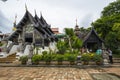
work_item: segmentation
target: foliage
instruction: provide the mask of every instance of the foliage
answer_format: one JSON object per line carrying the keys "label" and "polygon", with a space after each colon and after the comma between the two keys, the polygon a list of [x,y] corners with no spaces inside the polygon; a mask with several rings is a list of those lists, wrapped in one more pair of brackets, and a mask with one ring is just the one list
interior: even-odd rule
{"label": "foliage", "polygon": [[0,42],[0,46],[2,46],[4,44]]}
{"label": "foliage", "polygon": [[72,48],[76,49],[80,49],[83,43],[82,40],[80,40],[77,36],[73,36],[72,39],[73,40],[72,43]]}
{"label": "foliage", "polygon": [[64,41],[59,40],[56,45],[59,52],[57,53],[64,54],[67,48]]}
{"label": "foliage", "polygon": [[118,41],[120,42],[120,35],[119,37],[120,33],[120,23],[114,23],[114,24],[112,28],[113,31],[116,32],[116,36]]}
{"label": "foliage", "polygon": [[42,55],[46,55],[47,53],[47,51],[43,51],[42,54]]}
{"label": "foliage", "polygon": [[90,56],[87,52],[87,54],[82,54],[81,59],[81,61],[89,62],[90,60]]}
{"label": "foliage", "polygon": [[59,53],[56,57],[56,59],[58,62],[62,62],[64,60],[64,56],[60,54]]}
{"label": "foliage", "polygon": [[106,6],[102,12],[102,16],[108,16],[120,14],[120,0],[117,0],[111,3],[107,6]]}
{"label": "foliage", "polygon": [[26,64],[26,63],[28,60],[28,56],[22,56],[21,55],[20,60],[22,64]]}
{"label": "foliage", "polygon": [[80,49],[80,46],[81,48],[83,41],[82,43],[82,39],[81,41],[74,33],[74,30],[71,28],[65,28],[66,39],[68,40],[65,40],[67,48],[68,47],[72,52],[74,48],[75,49]]}
{"label": "foliage", "polygon": [[38,64],[41,59],[41,55],[35,54],[34,56],[33,54],[32,60],[33,64]]}
{"label": "foliage", "polygon": [[99,19],[92,23],[92,24],[95,28],[97,32],[98,32],[100,37],[102,37],[103,41],[104,40],[106,47],[110,47],[113,51],[119,48],[120,46],[120,35],[119,37],[120,33],[120,8],[118,7],[120,7],[119,3],[120,5],[120,0],[117,0],[111,3],[103,9],[102,14],[102,15]]}
{"label": "foliage", "polygon": [[102,60],[102,56],[97,54],[94,54],[93,59],[93,61],[97,62],[101,62]]}
{"label": "foliage", "polygon": [[74,32],[73,28],[66,28],[64,29],[67,36],[68,35],[70,37],[74,36],[75,35]]}
{"label": "foliage", "polygon": [[52,61],[53,56],[51,55],[53,54],[46,54],[44,58],[44,61],[48,62]]}
{"label": "foliage", "polygon": [[75,54],[70,54],[67,56],[67,60],[71,62],[72,62],[76,61],[77,57]]}
{"label": "foliage", "polygon": [[45,58],[46,53],[47,55],[47,51],[43,51],[41,56],[41,60],[44,60]]}

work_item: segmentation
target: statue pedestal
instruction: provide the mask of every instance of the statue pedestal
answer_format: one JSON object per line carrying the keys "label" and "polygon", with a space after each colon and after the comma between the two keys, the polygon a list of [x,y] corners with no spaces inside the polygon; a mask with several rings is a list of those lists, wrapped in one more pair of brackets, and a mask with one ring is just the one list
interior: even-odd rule
{"label": "statue pedestal", "polygon": [[27,64],[28,65],[32,65],[31,59],[28,59]]}
{"label": "statue pedestal", "polygon": [[103,62],[104,65],[108,65],[109,64],[107,59],[104,59]]}

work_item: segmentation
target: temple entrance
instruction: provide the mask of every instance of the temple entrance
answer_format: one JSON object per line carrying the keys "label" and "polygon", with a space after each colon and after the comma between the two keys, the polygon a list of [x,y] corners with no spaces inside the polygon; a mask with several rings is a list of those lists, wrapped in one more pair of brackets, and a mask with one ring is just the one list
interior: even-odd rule
{"label": "temple entrance", "polygon": [[96,51],[98,48],[98,44],[95,42],[90,42],[92,43],[87,43],[87,46],[88,50],[92,50],[92,52],[96,52]]}
{"label": "temple entrance", "polygon": [[33,38],[25,38],[25,42],[27,42],[32,43],[33,42]]}
{"label": "temple entrance", "polygon": [[32,43],[33,41],[33,34],[31,33],[26,33],[25,36],[25,42],[27,42]]}

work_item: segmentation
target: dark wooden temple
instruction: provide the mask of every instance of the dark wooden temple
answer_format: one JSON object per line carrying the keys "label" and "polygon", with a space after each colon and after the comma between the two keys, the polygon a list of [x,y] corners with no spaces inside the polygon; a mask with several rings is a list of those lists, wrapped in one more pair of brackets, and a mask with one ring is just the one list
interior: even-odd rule
{"label": "dark wooden temple", "polygon": [[89,50],[95,51],[99,48],[103,48],[102,47],[103,40],[99,37],[94,28],[91,28],[90,32],[86,33],[85,31],[84,33],[82,32],[81,31],[78,27],[78,24],[75,28],[75,30],[74,30],[76,35],[82,40],[83,40],[83,47],[88,49]]}
{"label": "dark wooden temple", "polygon": [[42,15],[41,15],[40,19],[37,15],[35,11],[35,16],[33,17],[30,12],[26,9],[26,11],[23,17],[20,22],[16,25],[15,23],[14,27],[17,29],[8,37],[8,41],[9,40],[13,42],[18,43],[20,41],[22,41],[23,44],[27,43],[34,44],[34,46],[41,46],[39,47],[49,46],[49,43],[57,40],[57,39],[54,35],[54,34],[51,29],[50,27],[51,27],[45,20]]}

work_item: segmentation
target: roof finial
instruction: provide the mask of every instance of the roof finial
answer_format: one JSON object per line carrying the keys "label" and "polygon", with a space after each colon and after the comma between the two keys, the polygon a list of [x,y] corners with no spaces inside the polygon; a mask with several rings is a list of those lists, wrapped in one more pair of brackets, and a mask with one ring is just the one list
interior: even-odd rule
{"label": "roof finial", "polygon": [[35,15],[37,15],[36,10],[35,8],[34,13],[35,11]]}
{"label": "roof finial", "polygon": [[27,12],[27,6],[25,2],[25,8]]}
{"label": "roof finial", "polygon": [[42,12],[40,10],[40,18],[42,16]]}
{"label": "roof finial", "polygon": [[[15,21],[14,21],[14,25],[16,25],[17,14],[15,15]],[[14,27],[16,27],[14,26]]]}

